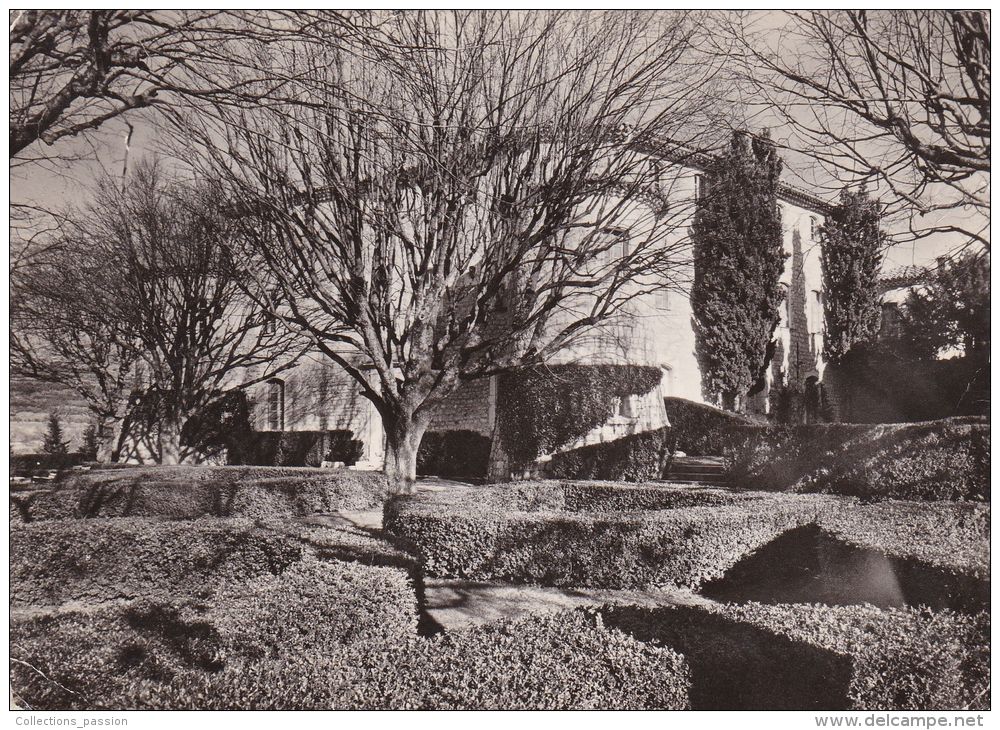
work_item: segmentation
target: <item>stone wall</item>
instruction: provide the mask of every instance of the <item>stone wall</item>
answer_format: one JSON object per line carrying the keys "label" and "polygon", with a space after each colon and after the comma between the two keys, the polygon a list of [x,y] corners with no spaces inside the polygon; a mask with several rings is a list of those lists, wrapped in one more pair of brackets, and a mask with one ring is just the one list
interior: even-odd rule
{"label": "stone wall", "polygon": [[469,430],[488,436],[492,434],[493,418],[493,411],[491,395],[493,380],[484,378],[463,383],[443,402],[434,409],[428,431],[436,432],[462,430]]}

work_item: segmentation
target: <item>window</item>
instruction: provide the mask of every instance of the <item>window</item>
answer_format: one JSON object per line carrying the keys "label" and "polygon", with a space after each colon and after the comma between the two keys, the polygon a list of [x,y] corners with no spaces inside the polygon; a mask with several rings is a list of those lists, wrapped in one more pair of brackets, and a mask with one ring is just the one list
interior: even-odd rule
{"label": "window", "polygon": [[704,177],[701,173],[694,176],[694,190],[695,200],[700,200],[704,197],[705,189]]}
{"label": "window", "polygon": [[812,313],[812,331],[818,331],[822,328],[823,310],[823,294],[821,290],[813,290]]}
{"label": "window", "polygon": [[274,317],[266,314],[262,327],[262,333],[265,335],[271,335],[275,334],[276,330],[276,321]]}
{"label": "window", "polygon": [[662,365],[661,368],[662,374],[660,387],[662,396],[667,397],[671,396],[673,392],[673,377],[672,368],[668,365]]}
{"label": "window", "polygon": [[789,326],[790,316],[790,300],[788,284],[781,282],[782,297],[784,305],[784,319],[783,326]]}
{"label": "window", "polygon": [[616,397],[613,402],[612,419],[633,419],[635,410],[634,405],[634,396],[627,396],[625,397]]}
{"label": "window", "polygon": [[267,382],[268,394],[267,392],[266,430],[276,431],[280,431],[284,429],[284,384],[281,380],[273,379]]}
{"label": "window", "polygon": [[610,264],[628,257],[630,253],[630,246],[629,233],[625,228],[611,227],[600,229],[596,245],[599,260],[606,264]]}
{"label": "window", "polygon": [[670,307],[670,290],[665,286],[656,291],[656,305],[658,309],[665,311],[669,311]]}

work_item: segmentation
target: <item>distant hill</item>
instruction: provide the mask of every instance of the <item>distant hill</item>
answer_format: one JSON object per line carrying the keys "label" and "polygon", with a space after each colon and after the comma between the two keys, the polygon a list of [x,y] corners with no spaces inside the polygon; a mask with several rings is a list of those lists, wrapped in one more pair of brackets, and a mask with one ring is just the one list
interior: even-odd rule
{"label": "distant hill", "polygon": [[59,415],[70,450],[75,450],[80,446],[83,432],[94,420],[84,400],[71,389],[26,378],[12,377],[10,387],[10,445],[13,453],[35,453],[40,451],[47,428],[47,419],[51,412]]}

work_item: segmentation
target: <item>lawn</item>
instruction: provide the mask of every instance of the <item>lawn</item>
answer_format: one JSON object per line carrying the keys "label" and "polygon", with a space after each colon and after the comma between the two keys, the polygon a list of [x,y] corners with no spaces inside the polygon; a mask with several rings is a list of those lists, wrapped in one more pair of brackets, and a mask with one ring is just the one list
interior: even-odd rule
{"label": "lawn", "polygon": [[[544,481],[501,486],[435,485],[409,497],[388,499],[382,476],[351,471],[249,467],[143,467],[76,474],[46,489],[11,495],[12,691],[20,706],[36,708],[284,708],[598,708],[951,709],[987,707],[988,666],[989,504],[886,501],[873,506],[845,496],[744,491],[651,483]],[[820,591],[822,575],[835,574],[840,560],[886,570],[898,591],[831,596]],[[464,594],[512,601],[486,619],[442,628],[430,613]],[[789,583],[760,568],[761,556],[783,555],[781,546],[805,538],[826,574],[807,561],[797,566],[794,600],[788,601]]]}

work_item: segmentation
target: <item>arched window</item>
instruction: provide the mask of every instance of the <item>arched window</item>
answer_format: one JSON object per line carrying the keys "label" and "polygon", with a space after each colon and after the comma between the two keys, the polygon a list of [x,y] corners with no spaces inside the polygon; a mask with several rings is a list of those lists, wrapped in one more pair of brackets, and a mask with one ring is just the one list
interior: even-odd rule
{"label": "arched window", "polygon": [[279,431],[284,430],[284,382],[278,379],[267,380],[267,399],[266,422],[266,430],[275,431]]}

